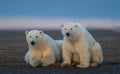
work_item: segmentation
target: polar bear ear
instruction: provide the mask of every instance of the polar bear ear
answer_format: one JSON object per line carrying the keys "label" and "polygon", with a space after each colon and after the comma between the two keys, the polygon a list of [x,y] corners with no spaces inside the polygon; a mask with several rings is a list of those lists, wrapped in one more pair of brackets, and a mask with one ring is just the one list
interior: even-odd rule
{"label": "polar bear ear", "polygon": [[76,28],[79,26],[75,25]]}
{"label": "polar bear ear", "polygon": [[28,32],[30,31],[25,31],[25,34],[28,35]]}
{"label": "polar bear ear", "polygon": [[62,24],[61,27],[62,29],[64,26],[64,24]]}
{"label": "polar bear ear", "polygon": [[41,34],[44,32],[42,31],[38,32]]}

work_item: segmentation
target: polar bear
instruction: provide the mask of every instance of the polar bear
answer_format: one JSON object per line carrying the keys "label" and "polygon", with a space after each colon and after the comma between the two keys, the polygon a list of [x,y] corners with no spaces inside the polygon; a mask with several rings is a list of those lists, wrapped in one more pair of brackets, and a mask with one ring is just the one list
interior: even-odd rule
{"label": "polar bear", "polygon": [[56,43],[58,49],[60,50],[62,56],[62,52],[63,40],[55,40],[55,44]]}
{"label": "polar bear", "polygon": [[61,28],[62,34],[64,37],[63,45],[62,49],[63,55],[63,64],[62,62],[61,66],[67,66],[72,64],[72,62],[79,63],[75,66],[81,68],[86,68],[90,66],[95,67],[96,67],[102,63],[103,61],[103,56],[102,49],[100,45],[93,37],[81,24],[77,23],[66,23],[68,24],[61,25]]}
{"label": "polar bear", "polygon": [[[41,65],[42,66],[47,66],[55,63],[56,62],[60,62],[62,58],[61,52],[62,53],[60,49],[57,48],[56,41],[54,40],[49,36],[42,31],[36,30],[32,30],[30,31],[25,31],[27,43],[28,43],[29,49],[25,56],[25,61],[31,65],[31,66],[36,67]],[[57,42],[60,46],[59,41],[57,41]]]}

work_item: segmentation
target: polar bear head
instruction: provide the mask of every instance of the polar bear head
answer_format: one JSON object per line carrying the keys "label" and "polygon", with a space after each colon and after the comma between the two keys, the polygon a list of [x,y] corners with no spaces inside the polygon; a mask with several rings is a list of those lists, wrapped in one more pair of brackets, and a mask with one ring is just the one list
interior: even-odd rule
{"label": "polar bear head", "polygon": [[30,47],[35,47],[39,45],[40,43],[41,38],[42,40],[43,35],[43,31],[36,30],[32,30],[30,31],[25,31],[26,38],[27,42]]}
{"label": "polar bear head", "polygon": [[78,37],[79,34],[80,36],[80,32],[79,25],[78,23],[66,23],[68,24],[61,25],[61,28],[62,34],[65,38],[73,40],[74,39]]}

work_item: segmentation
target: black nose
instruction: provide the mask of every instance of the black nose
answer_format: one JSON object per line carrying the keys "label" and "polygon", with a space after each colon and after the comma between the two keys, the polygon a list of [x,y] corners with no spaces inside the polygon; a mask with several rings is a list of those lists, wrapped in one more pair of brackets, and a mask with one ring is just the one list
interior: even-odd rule
{"label": "black nose", "polygon": [[35,43],[34,40],[33,42],[32,40],[31,43],[34,47]]}
{"label": "black nose", "polygon": [[66,33],[66,34],[69,38],[70,34],[70,33]]}

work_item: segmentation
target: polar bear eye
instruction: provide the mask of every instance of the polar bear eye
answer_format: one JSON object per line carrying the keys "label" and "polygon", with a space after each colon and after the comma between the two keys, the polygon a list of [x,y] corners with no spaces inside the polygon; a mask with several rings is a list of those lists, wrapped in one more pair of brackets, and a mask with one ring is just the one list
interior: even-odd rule
{"label": "polar bear eye", "polygon": [[35,37],[38,38],[38,36]]}
{"label": "polar bear eye", "polygon": [[32,37],[30,36],[29,36],[30,38]]}
{"label": "polar bear eye", "polygon": [[73,28],[69,29],[72,30],[72,29]]}
{"label": "polar bear eye", "polygon": [[64,29],[67,30],[67,28]]}

